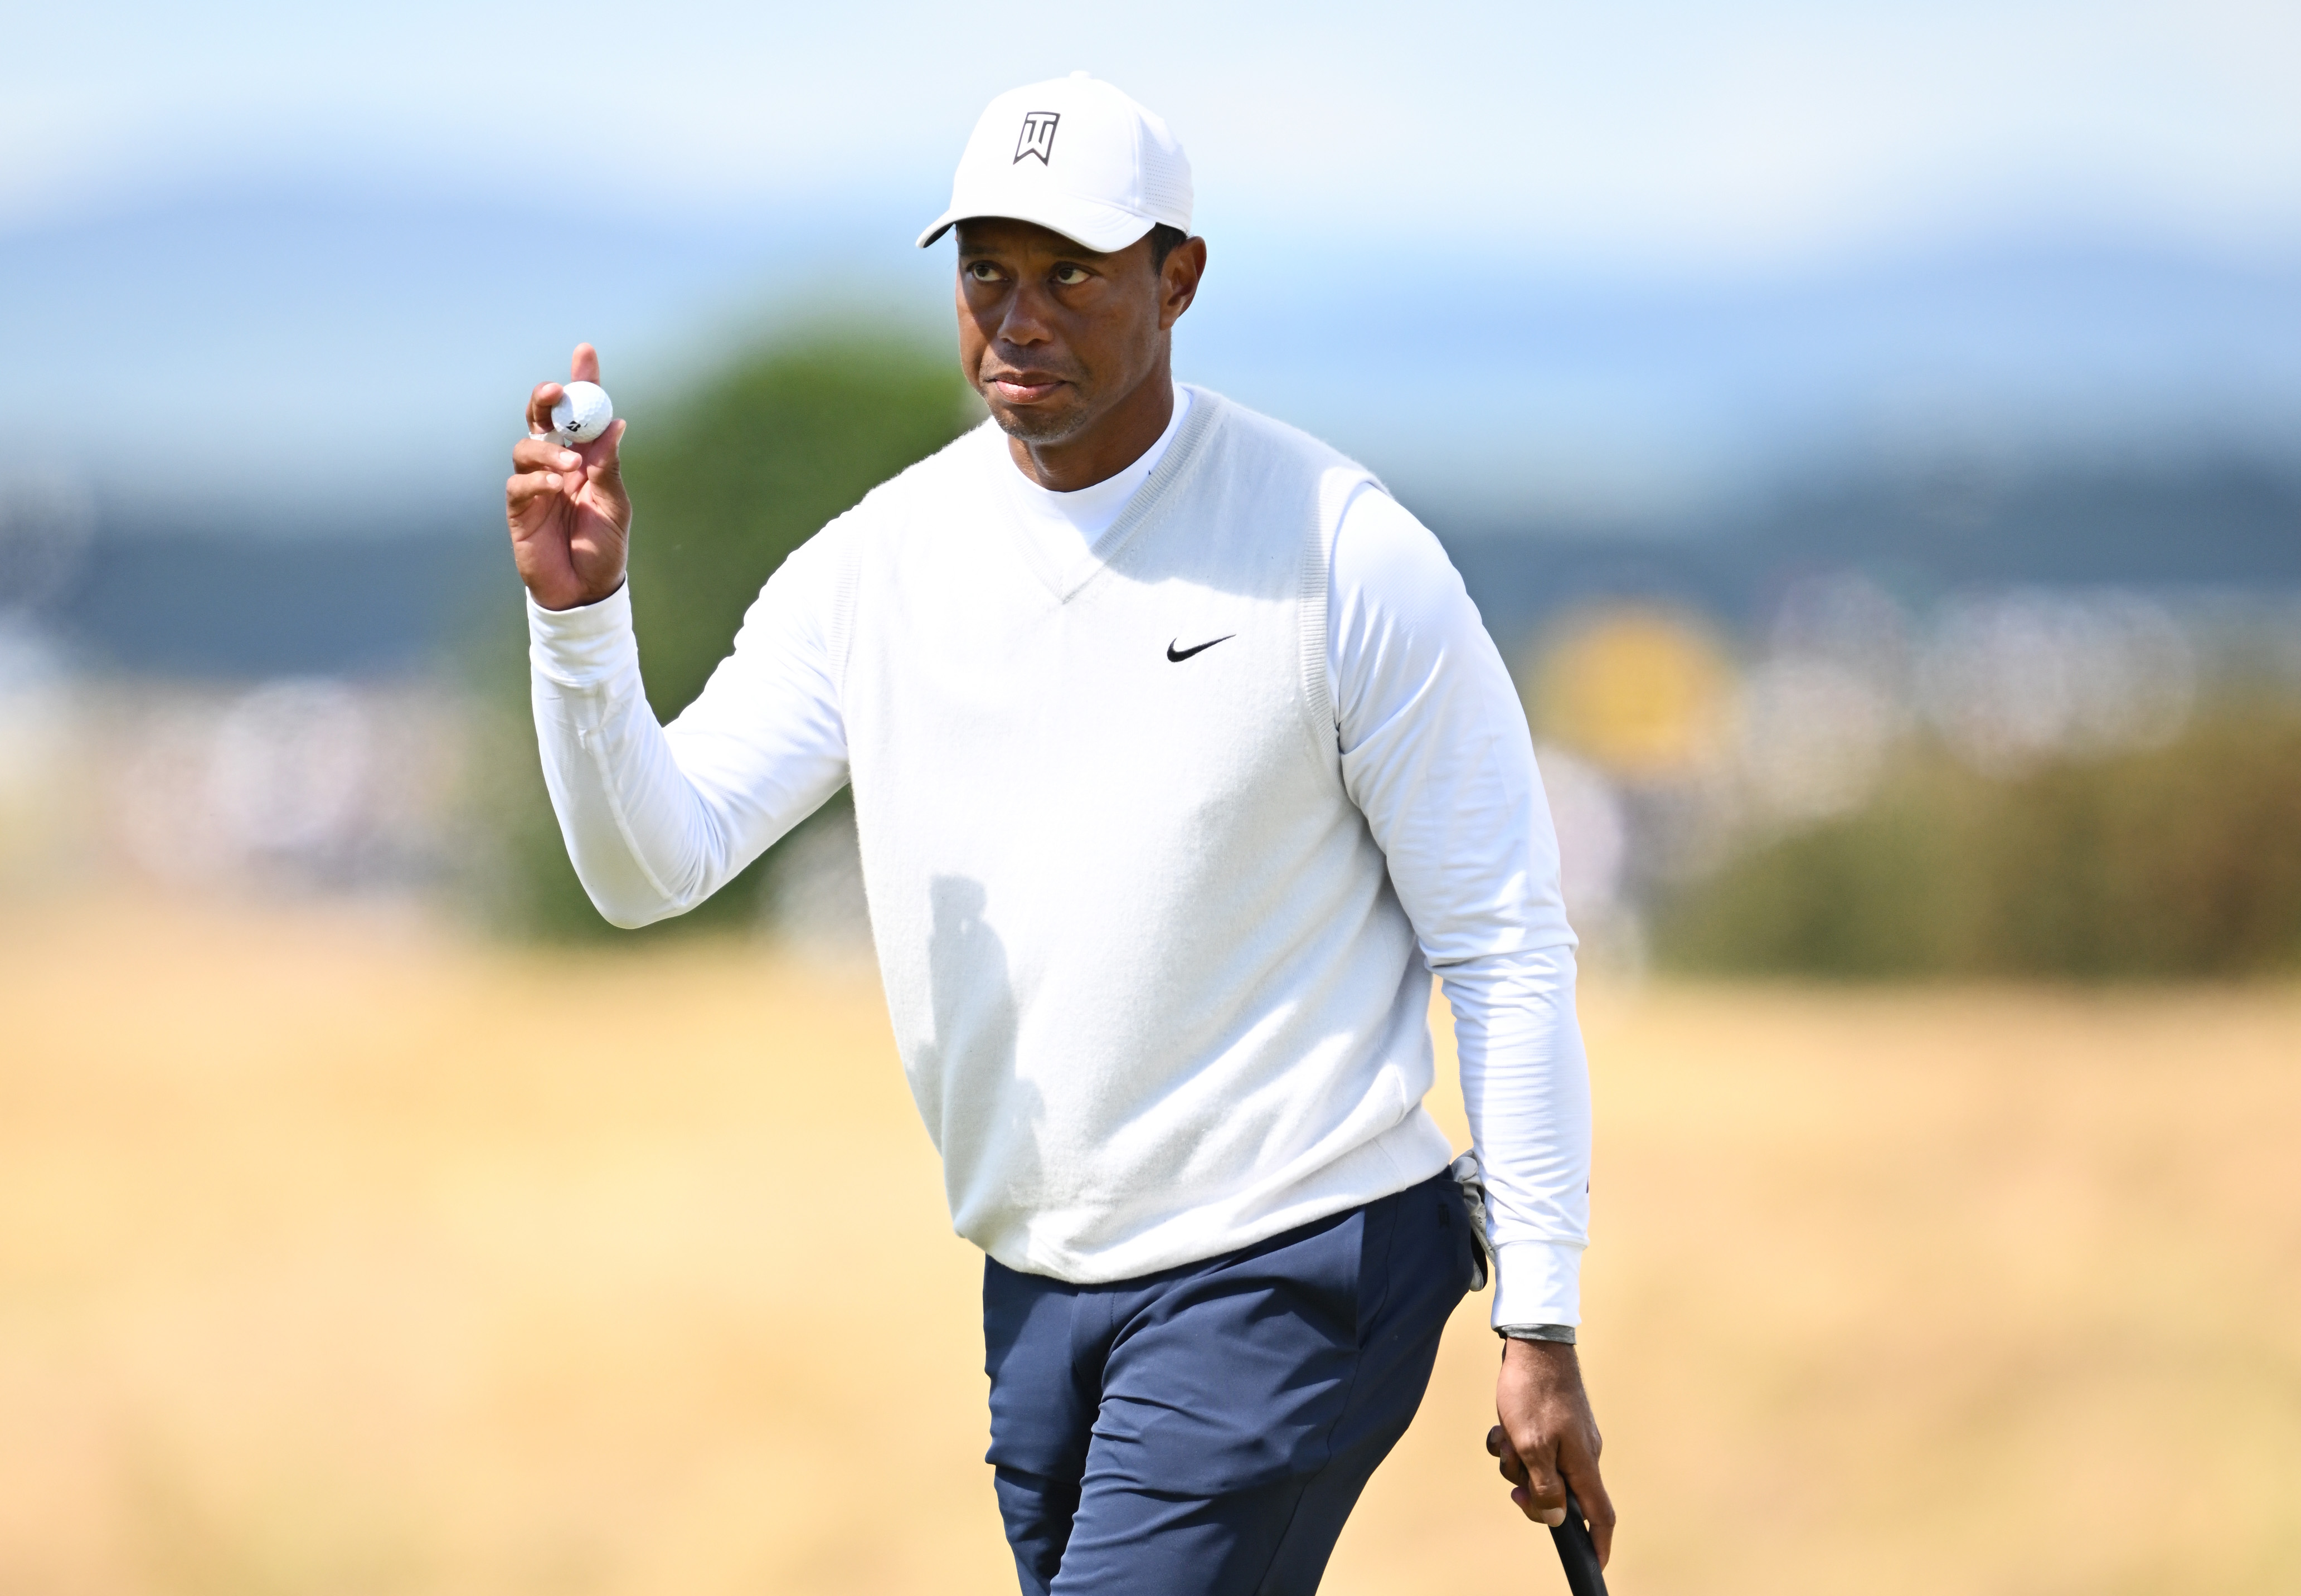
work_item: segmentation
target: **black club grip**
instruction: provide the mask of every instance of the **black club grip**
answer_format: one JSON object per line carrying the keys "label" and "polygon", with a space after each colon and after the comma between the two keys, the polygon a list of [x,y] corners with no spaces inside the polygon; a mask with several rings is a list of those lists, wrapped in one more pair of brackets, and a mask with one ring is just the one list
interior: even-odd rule
{"label": "black club grip", "polygon": [[1607,1589],[1594,1542],[1578,1502],[1569,1487],[1566,1493],[1566,1517],[1561,1525],[1550,1529],[1572,1596],[1607,1596]]}

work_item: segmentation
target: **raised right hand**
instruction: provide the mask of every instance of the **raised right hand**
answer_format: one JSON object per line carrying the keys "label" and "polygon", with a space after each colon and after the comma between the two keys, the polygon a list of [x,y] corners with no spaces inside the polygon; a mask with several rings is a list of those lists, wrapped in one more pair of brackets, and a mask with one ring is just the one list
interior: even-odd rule
{"label": "raised right hand", "polygon": [[[562,394],[562,384],[548,381],[532,390],[526,415],[531,433],[513,447],[514,473],[506,481],[506,516],[516,568],[539,606],[559,611],[594,603],[615,592],[624,579],[632,514],[629,498],[620,474],[619,446],[626,423],[619,418],[598,439],[587,444],[563,446],[548,438],[551,408]],[[569,380],[598,381],[598,352],[588,343],[575,347]]]}

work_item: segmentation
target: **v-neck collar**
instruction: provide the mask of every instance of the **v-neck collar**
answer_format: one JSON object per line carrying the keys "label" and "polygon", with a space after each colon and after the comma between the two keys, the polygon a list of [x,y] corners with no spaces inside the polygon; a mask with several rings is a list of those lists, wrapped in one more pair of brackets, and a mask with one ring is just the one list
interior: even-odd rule
{"label": "v-neck collar", "polygon": [[[1145,522],[1163,506],[1172,485],[1194,466],[1201,445],[1213,424],[1220,400],[1209,390],[1192,386],[1187,414],[1160,461],[1132,497],[1125,509],[1093,545],[1067,559],[1058,559],[1014,511],[1008,483],[994,479],[993,483],[1010,541],[1030,570],[1059,603],[1066,603],[1111,564]],[[988,422],[996,448],[991,455],[993,472],[1017,470],[1006,450],[1006,437]]]}

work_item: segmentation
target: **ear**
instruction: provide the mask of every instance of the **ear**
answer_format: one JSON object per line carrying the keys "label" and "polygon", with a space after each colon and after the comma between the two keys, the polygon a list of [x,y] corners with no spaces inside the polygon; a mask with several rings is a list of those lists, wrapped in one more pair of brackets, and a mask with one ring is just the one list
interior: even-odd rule
{"label": "ear", "polygon": [[1192,237],[1171,251],[1161,267],[1160,330],[1170,330],[1194,300],[1207,264],[1207,247],[1203,238]]}

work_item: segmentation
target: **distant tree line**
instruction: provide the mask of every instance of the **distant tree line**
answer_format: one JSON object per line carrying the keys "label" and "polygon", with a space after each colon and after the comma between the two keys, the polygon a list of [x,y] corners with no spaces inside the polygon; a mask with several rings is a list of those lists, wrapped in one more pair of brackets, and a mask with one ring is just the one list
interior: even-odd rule
{"label": "distant tree line", "polygon": [[1985,778],[1938,754],[1913,754],[1860,812],[1750,850],[1663,902],[1654,927],[1656,951],[1666,966],[1703,973],[1853,978],[2044,977],[2088,980],[2230,977],[2301,970],[2301,721],[2287,708],[2227,706],[2164,748],[2055,765],[2012,780]]}

